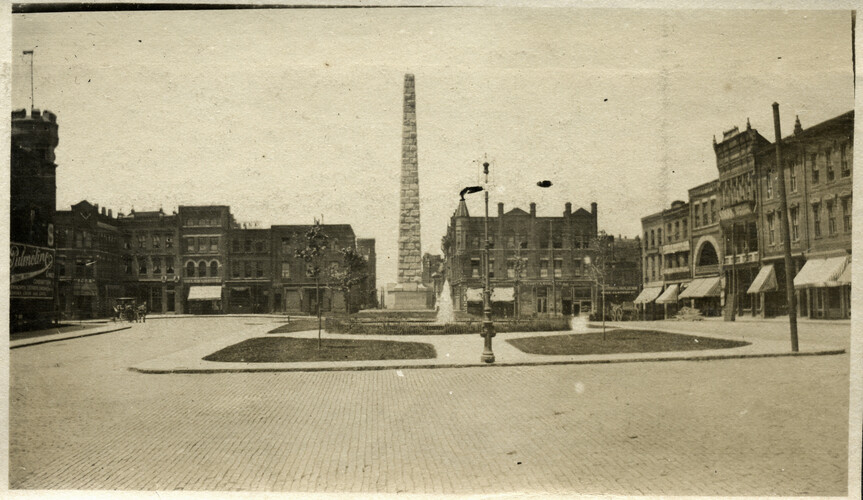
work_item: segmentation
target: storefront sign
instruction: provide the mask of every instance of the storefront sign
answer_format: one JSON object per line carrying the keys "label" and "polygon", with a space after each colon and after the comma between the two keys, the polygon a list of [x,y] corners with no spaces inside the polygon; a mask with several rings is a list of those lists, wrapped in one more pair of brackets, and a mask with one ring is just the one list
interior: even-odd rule
{"label": "storefront sign", "polygon": [[54,260],[54,250],[50,248],[40,247],[17,243],[10,243],[10,298],[25,299],[53,299]]}

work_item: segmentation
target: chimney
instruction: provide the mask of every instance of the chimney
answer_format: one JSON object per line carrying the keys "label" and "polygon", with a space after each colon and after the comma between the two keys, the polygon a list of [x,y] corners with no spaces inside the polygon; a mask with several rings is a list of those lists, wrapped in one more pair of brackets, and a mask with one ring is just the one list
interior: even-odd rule
{"label": "chimney", "polygon": [[592,202],[591,205],[591,213],[595,218],[597,214],[597,204],[596,202]]}
{"label": "chimney", "polygon": [[107,214],[110,219],[112,216],[112,209],[108,209]]}
{"label": "chimney", "polygon": [[502,217],[504,213],[504,203],[500,202],[498,204],[498,217]]}
{"label": "chimney", "polygon": [[572,205],[570,202],[566,202],[565,205],[565,216],[567,216],[567,217],[571,215]]}
{"label": "chimney", "polygon": [[106,208],[103,206],[101,209],[101,214],[102,216],[106,216]]}
{"label": "chimney", "polygon": [[98,214],[99,212],[99,204],[97,203],[93,205],[94,207],[95,212]]}
{"label": "chimney", "polygon": [[530,213],[531,217],[536,217],[536,203],[532,202],[530,204]]}

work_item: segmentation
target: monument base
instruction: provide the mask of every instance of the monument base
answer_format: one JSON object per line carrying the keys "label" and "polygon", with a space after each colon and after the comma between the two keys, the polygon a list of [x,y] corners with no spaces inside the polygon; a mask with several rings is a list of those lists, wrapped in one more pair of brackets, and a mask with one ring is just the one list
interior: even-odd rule
{"label": "monument base", "polygon": [[387,292],[386,309],[397,310],[429,310],[429,295],[431,291],[423,285],[418,283],[399,283],[389,287]]}

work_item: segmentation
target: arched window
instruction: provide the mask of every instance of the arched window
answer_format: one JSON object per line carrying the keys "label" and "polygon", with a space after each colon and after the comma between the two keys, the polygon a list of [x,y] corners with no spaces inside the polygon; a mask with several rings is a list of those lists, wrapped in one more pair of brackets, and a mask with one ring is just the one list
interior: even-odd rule
{"label": "arched window", "polygon": [[203,277],[207,276],[207,266],[206,262],[202,261],[201,260],[198,264],[198,273],[199,277]]}
{"label": "arched window", "polygon": [[189,261],[186,265],[186,276],[189,277],[194,277],[195,273],[195,266],[194,262]]}
{"label": "arched window", "polygon": [[217,261],[212,261],[210,264],[210,276],[213,277],[218,277],[218,273],[219,265]]}
{"label": "arched window", "polygon": [[717,253],[713,245],[709,242],[705,242],[700,251],[698,257],[697,265],[700,266],[713,265],[717,265],[719,262]]}

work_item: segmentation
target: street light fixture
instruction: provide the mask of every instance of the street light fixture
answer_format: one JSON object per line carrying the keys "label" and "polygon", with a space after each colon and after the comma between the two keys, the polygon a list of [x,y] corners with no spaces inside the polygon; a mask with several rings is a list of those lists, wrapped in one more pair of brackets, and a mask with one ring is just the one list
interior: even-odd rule
{"label": "street light fixture", "polygon": [[[492,348],[492,339],[495,335],[491,307],[490,268],[489,252],[490,248],[489,234],[488,230],[489,222],[489,214],[488,210],[489,200],[489,190],[481,186],[465,187],[460,193],[462,201],[465,194],[469,194],[477,192],[484,191],[485,197],[484,235],[485,241],[483,253],[484,260],[483,293],[483,320],[482,322],[483,330],[481,334],[484,338],[484,346],[480,361],[487,363],[494,363],[495,357]],[[485,185],[488,186],[489,162],[483,162],[483,171],[485,178]]]}

